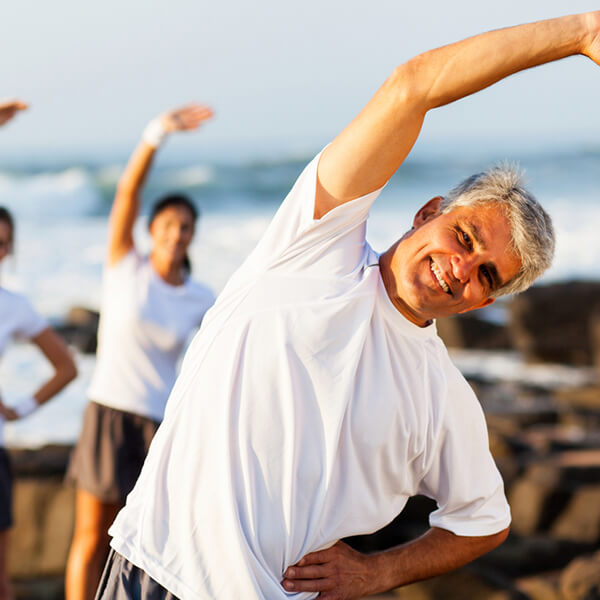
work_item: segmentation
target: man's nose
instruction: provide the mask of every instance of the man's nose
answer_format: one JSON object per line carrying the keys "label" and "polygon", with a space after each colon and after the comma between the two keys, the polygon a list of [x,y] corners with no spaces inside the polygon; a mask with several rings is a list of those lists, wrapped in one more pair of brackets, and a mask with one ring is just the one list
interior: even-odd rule
{"label": "man's nose", "polygon": [[453,275],[460,283],[466,283],[469,279],[475,265],[475,258],[469,254],[459,254],[452,256],[450,260]]}

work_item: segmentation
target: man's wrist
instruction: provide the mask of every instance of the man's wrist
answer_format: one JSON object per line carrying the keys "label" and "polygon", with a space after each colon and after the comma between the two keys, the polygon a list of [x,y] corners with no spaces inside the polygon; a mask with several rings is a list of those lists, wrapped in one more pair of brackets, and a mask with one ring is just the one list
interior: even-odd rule
{"label": "man's wrist", "polygon": [[33,396],[29,396],[21,399],[16,403],[13,409],[19,418],[23,418],[27,416],[36,410],[39,406],[37,400]]}
{"label": "man's wrist", "polygon": [[148,123],[143,132],[142,139],[145,143],[156,149],[161,145],[168,136],[169,132],[164,125],[160,117],[157,117]]}

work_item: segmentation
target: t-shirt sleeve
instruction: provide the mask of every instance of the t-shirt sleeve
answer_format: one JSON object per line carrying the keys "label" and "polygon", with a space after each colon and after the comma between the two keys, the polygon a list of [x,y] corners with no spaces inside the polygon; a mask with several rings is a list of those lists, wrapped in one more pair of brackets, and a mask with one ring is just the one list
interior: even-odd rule
{"label": "t-shirt sleeve", "polygon": [[420,483],[418,492],[436,500],[439,508],[430,514],[430,525],[448,530],[461,536],[481,536],[494,534],[506,528],[510,523],[510,510],[504,494],[503,482],[489,450],[489,444],[485,419],[478,401],[468,384],[458,372],[449,376],[447,402],[437,445],[430,465],[425,476]]}
{"label": "t-shirt sleeve", "polygon": [[19,304],[17,312],[17,325],[14,331],[14,338],[21,340],[27,340],[35,337],[48,327],[48,321],[37,313],[27,298],[21,296],[19,299]]}
{"label": "t-shirt sleeve", "polygon": [[128,286],[132,285],[133,277],[143,261],[143,258],[138,255],[135,249],[131,248],[117,263],[111,265],[105,264],[103,272],[103,284],[105,289],[113,289],[117,292],[123,286]]}
{"label": "t-shirt sleeve", "polygon": [[256,270],[275,269],[285,269],[289,271],[301,270],[308,273],[317,271],[326,272],[330,275],[343,275],[351,271],[356,267],[363,255],[365,247],[366,221],[371,205],[382,190],[378,190],[337,207],[320,219],[313,219],[317,177],[317,169],[321,153],[319,153],[304,170],[283,202],[246,264],[248,268]]}

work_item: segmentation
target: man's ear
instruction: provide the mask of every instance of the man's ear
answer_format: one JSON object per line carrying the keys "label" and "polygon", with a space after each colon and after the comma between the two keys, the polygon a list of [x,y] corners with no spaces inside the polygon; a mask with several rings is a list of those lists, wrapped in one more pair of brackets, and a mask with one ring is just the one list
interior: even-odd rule
{"label": "man's ear", "polygon": [[481,308],[488,306],[494,302],[496,298],[492,298],[488,297],[478,305],[469,308],[458,312],[460,313],[464,313]]}
{"label": "man's ear", "polygon": [[416,214],[413,220],[413,227],[417,228],[419,227],[431,219],[439,215],[440,206],[443,199],[443,196],[436,196],[428,201],[424,206],[422,206]]}

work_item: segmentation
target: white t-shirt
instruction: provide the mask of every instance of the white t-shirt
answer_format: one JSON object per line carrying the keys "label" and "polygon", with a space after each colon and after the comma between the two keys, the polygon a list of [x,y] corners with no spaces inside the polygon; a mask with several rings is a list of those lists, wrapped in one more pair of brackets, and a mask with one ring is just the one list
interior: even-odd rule
{"label": "white t-shirt", "polygon": [[111,528],[112,547],[181,599],[313,598],[315,594],[287,594],[280,584],[284,570],[309,552],[331,546],[342,537],[376,531],[400,513],[409,497],[420,492],[436,499],[439,507],[431,516],[431,524],[467,536],[487,535],[504,529],[510,520],[501,478],[489,452],[486,425],[477,398],[450,360],[433,326],[420,328],[407,321],[392,305],[379,274],[378,257],[365,241],[365,222],[376,192],[338,207],[319,220],[313,220],[317,157],[299,178],[256,249],[229,282],[190,347],[137,485]]}
{"label": "white t-shirt", "polygon": [[[35,337],[48,327],[47,321],[36,312],[28,300],[20,294],[5,289],[0,286],[0,357],[3,354],[9,342],[14,339],[19,340],[24,340],[31,339]],[[0,447],[3,443],[3,436],[2,427],[4,420],[0,416]],[[0,386],[0,397],[2,390]]]}
{"label": "white t-shirt", "polygon": [[147,258],[140,258],[133,249],[115,265],[105,268],[96,366],[88,392],[91,400],[117,409],[145,416],[158,421],[162,419],[167,398],[176,378],[177,362],[190,335],[200,324],[206,312],[214,301],[214,293],[204,285],[188,279],[182,286],[172,286],[162,280]]}

